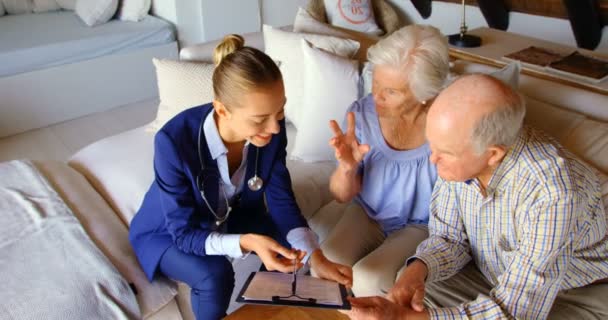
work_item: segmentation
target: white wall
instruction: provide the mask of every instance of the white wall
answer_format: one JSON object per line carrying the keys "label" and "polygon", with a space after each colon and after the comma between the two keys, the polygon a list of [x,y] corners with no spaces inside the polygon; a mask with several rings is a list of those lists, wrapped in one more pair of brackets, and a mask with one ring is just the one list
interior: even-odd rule
{"label": "white wall", "polygon": [[152,0],[152,4],[151,13],[156,16],[160,17],[166,20],[175,24],[177,23],[177,19],[176,6],[174,1],[160,0]]}
{"label": "white wall", "polygon": [[274,26],[284,26],[293,24],[298,7],[306,7],[308,0],[260,0],[262,23]]}
{"label": "white wall", "polygon": [[203,26],[204,34],[202,40],[206,41],[215,40],[221,38],[226,34],[235,33],[240,34],[257,31],[261,30],[261,23],[259,3],[257,0],[200,0],[203,19]]}

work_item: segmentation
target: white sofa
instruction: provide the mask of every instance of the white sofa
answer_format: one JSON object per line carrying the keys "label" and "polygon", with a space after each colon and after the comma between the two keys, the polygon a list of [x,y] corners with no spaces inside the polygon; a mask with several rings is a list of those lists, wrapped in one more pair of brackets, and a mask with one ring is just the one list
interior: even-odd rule
{"label": "white sofa", "polygon": [[[579,156],[596,168],[602,173],[601,179],[604,203],[608,203],[608,181],[605,175],[608,171],[608,111],[605,107],[608,103],[608,97],[568,86],[522,75],[519,82],[521,91],[526,95],[528,103],[526,122],[546,131]],[[97,142],[76,153],[69,161],[69,165],[84,175],[101,196],[105,199],[127,226],[137,210],[145,193],[153,179],[152,164],[153,150],[152,144],[153,136],[144,126]],[[328,180],[334,166],[334,162],[308,163],[290,160],[288,164],[296,197],[303,213],[311,226],[323,240],[339,218],[342,205],[333,202],[328,191]],[[181,49],[180,55],[181,59],[209,61],[212,49],[217,42],[211,42]],[[494,70],[493,67],[462,61],[454,61],[452,69],[455,73],[472,72],[488,72]],[[191,317],[189,302],[189,289],[181,284],[175,299],[184,318]],[[246,35],[247,44],[263,49],[263,39],[260,32]],[[294,127],[288,125],[289,151],[296,133]],[[319,130],[330,130],[324,124],[320,124]],[[121,236],[127,238],[126,229],[121,231]]]}
{"label": "white sofa", "polygon": [[86,26],[74,12],[61,10],[50,12],[0,16],[0,98],[0,137],[7,136],[140,101],[157,98],[158,94],[152,58],[176,58],[178,52],[173,25],[150,15],[138,22],[112,20],[107,23],[93,27]]}

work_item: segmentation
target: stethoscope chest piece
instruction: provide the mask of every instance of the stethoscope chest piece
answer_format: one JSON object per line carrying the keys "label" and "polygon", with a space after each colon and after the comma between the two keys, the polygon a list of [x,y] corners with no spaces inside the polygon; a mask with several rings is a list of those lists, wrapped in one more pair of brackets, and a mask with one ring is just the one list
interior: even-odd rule
{"label": "stethoscope chest piece", "polygon": [[263,185],[263,180],[255,174],[252,178],[249,179],[247,183],[250,190],[253,191],[257,191],[261,189]]}

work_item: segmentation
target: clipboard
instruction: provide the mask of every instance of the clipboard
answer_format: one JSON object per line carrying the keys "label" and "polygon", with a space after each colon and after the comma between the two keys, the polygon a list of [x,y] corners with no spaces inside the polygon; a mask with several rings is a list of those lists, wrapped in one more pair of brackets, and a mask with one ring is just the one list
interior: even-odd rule
{"label": "clipboard", "polygon": [[[328,303],[318,296],[314,297],[304,296],[301,298],[282,298],[290,294],[281,294],[287,291],[290,292],[291,284],[289,281],[264,281],[265,288],[264,289],[267,295],[264,299],[256,299],[246,296],[248,289],[252,288],[252,282],[255,286],[259,286],[262,280],[268,280],[268,278],[273,278],[282,280],[282,278],[290,279],[293,275],[276,272],[269,272],[262,271],[258,272],[252,272],[238,294],[236,302],[252,304],[280,305],[287,306],[294,306],[318,308],[351,310],[351,305],[347,298],[348,292],[345,286],[332,281],[318,279],[310,276],[298,275],[298,284],[305,285],[306,281],[311,281],[331,287],[331,290],[336,290],[335,297],[339,295],[340,303]],[[311,298],[316,301],[313,302],[302,298]],[[287,282],[288,288],[282,288]],[[262,276],[255,280],[256,276]],[[295,291],[299,294],[302,293]]]}

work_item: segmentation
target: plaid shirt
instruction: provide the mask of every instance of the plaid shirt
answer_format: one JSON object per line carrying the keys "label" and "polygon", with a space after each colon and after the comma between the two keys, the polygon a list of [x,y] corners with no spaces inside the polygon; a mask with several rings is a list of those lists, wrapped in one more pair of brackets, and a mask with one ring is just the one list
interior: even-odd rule
{"label": "plaid shirt", "polygon": [[559,291],[583,286],[608,276],[608,247],[607,224],[596,173],[556,143],[540,132],[525,128],[514,145],[494,173],[486,189],[487,196],[483,197],[477,179],[465,183],[438,181],[431,200],[429,238],[420,244],[414,257],[424,261],[429,271],[427,281],[437,281],[452,277],[472,259],[476,265],[493,286],[489,296],[481,295],[475,300],[453,307],[429,310],[432,319],[457,319],[464,318],[487,319],[505,318],[538,319],[546,318]]}

